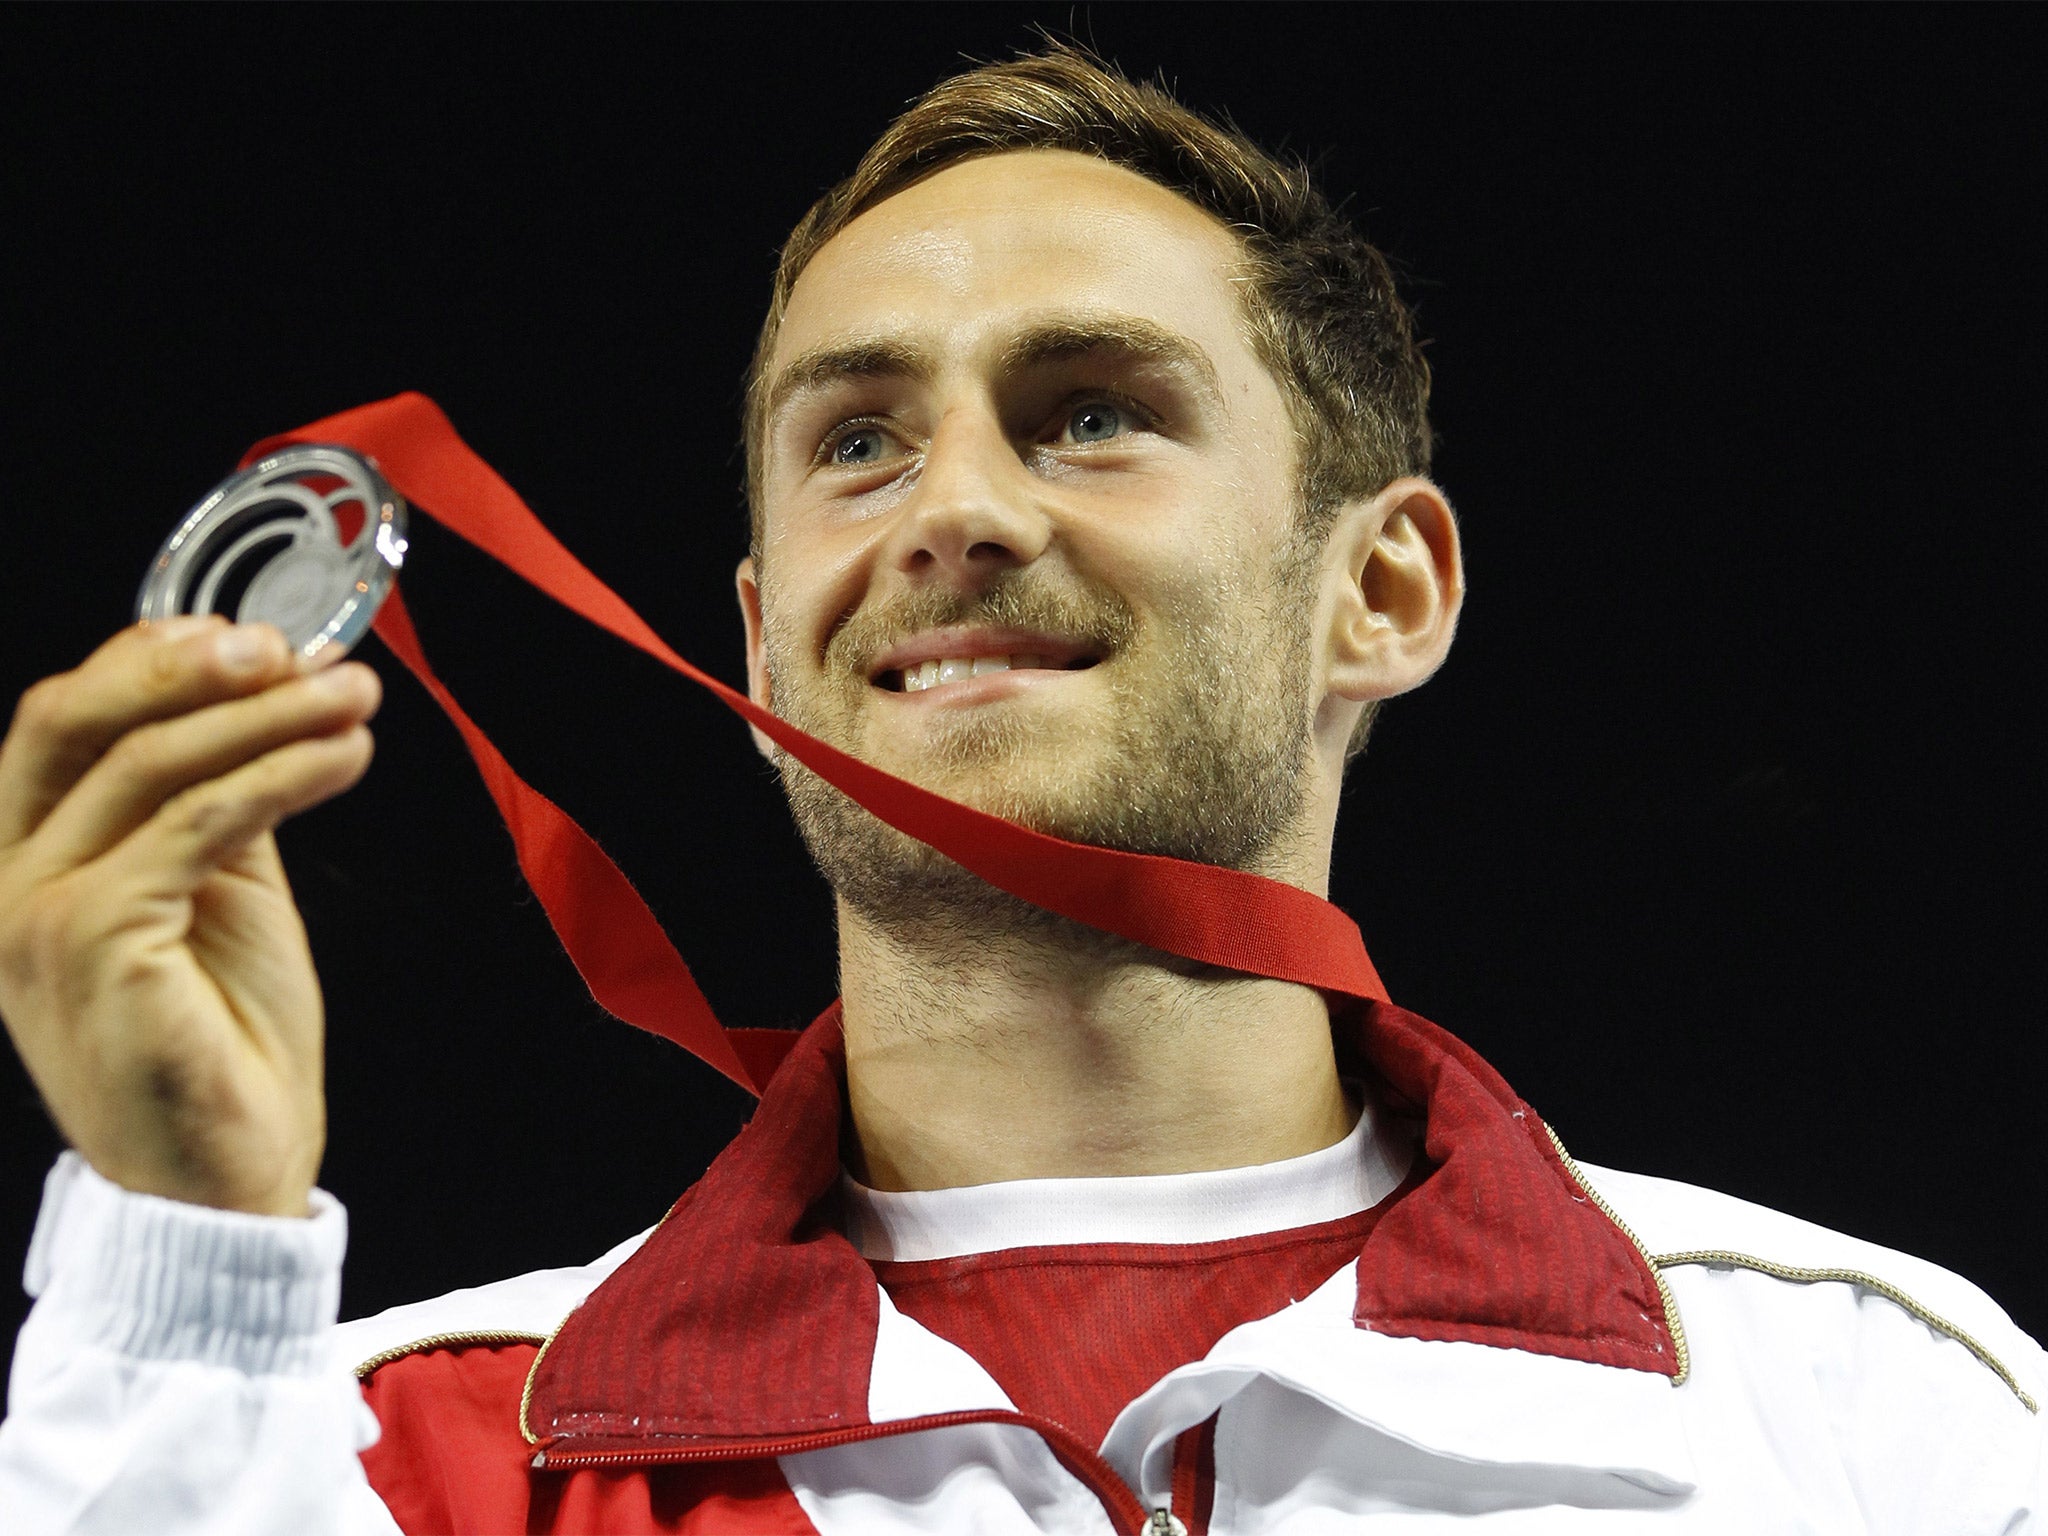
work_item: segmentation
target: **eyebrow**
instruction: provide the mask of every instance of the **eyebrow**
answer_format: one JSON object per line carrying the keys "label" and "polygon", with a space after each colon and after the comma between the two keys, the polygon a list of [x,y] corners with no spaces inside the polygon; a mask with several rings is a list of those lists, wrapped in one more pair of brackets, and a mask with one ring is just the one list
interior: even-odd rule
{"label": "eyebrow", "polygon": [[815,393],[846,380],[892,378],[927,384],[937,372],[931,354],[914,344],[876,338],[818,348],[799,354],[776,375],[768,396],[764,418],[771,426],[793,397]]}
{"label": "eyebrow", "polygon": [[[1168,328],[1151,321],[1125,316],[1055,318],[1033,324],[1005,343],[997,361],[1000,373],[1011,375],[1051,363],[1096,358],[1162,368],[1181,376],[1214,406],[1223,398],[1215,364],[1203,348]],[[933,353],[916,343],[876,337],[816,348],[798,355],[777,374],[770,389],[764,418],[771,426],[794,398],[824,390],[844,381],[885,378],[928,384],[939,371]]]}
{"label": "eyebrow", "polygon": [[1052,320],[1031,326],[1004,346],[999,362],[1004,375],[1020,372],[1049,363],[1091,358],[1162,368],[1178,374],[1216,405],[1223,399],[1215,364],[1203,348],[1169,328],[1147,320],[1118,316]]}

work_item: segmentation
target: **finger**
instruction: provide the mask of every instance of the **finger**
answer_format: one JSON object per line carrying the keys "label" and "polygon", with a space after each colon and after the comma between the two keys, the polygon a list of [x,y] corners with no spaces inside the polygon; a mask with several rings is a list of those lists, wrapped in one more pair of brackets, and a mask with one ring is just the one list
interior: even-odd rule
{"label": "finger", "polygon": [[22,696],[0,752],[0,849],[18,843],[119,738],[135,727],[255,692],[295,673],[296,659],[281,633],[269,625],[230,625],[217,616],[183,616],[124,630],[105,643],[73,671],[39,681]]}
{"label": "finger", "polygon": [[146,896],[182,899],[258,837],[275,829],[285,819],[338,795],[359,781],[369,765],[374,745],[368,728],[356,724],[332,735],[290,742],[225,775],[198,783],[170,799],[143,825],[102,858],[112,884]]}
{"label": "finger", "polygon": [[333,735],[369,719],[382,695],[377,675],[362,663],[345,663],[273,686],[258,694],[134,728],[112,746],[47,816],[22,848],[31,879],[57,874],[96,858],[151,818],[166,801],[204,781],[226,775],[293,741]]}

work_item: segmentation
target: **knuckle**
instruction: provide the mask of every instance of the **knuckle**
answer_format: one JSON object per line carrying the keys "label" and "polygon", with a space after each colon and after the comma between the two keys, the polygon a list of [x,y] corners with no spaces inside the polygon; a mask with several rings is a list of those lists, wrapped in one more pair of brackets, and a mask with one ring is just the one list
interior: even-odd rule
{"label": "knuckle", "polygon": [[265,814],[269,797],[260,783],[245,783],[235,789],[214,781],[196,786],[179,794],[169,803],[175,819],[189,837],[208,848],[236,840],[252,822]]}
{"label": "knuckle", "polygon": [[165,642],[151,645],[144,650],[140,669],[142,689],[151,700],[159,700],[182,692],[188,683],[194,669],[192,659],[185,647]]}
{"label": "knuckle", "polygon": [[216,784],[202,784],[186,789],[167,802],[165,809],[171,819],[189,834],[204,842],[217,833],[233,808]]}
{"label": "knuckle", "polygon": [[123,778],[149,784],[164,776],[170,767],[167,732],[159,725],[148,725],[135,728],[124,735],[106,755],[114,770]]}
{"label": "knuckle", "polygon": [[11,728],[11,733],[38,740],[57,740],[68,734],[72,716],[70,701],[74,679],[69,673],[44,678],[29,687],[18,700]]}

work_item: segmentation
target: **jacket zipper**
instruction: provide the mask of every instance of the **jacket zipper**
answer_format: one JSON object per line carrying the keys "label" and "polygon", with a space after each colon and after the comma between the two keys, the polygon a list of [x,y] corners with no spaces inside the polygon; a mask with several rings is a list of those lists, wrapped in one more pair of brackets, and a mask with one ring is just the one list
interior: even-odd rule
{"label": "jacket zipper", "polygon": [[1595,1188],[1566,1149],[1554,1129],[1546,1120],[1542,1125],[1568,1174],[1599,1212],[1616,1228],[1635,1250],[1654,1282],[1662,1304],[1667,1333],[1672,1340],[1676,1370],[1672,1380],[1673,1387],[1684,1386],[1690,1374],[1689,1345],[1675,1299],[1658,1260],[1652,1257],[1639,1238]]}
{"label": "jacket zipper", "polygon": [[1655,1255],[1652,1261],[1661,1274],[1662,1268],[1680,1265],[1701,1265],[1743,1268],[1795,1283],[1840,1282],[1863,1288],[1886,1298],[1929,1328],[1960,1343],[2004,1382],[2030,1412],[2039,1413],[2038,1404],[1997,1356],[1967,1332],[1882,1279],[1867,1272],[1838,1268],[1809,1268],[1787,1265],[1741,1252],[1721,1250],[1704,1250]]}
{"label": "jacket zipper", "polygon": [[1214,1413],[1205,1421],[1182,1431],[1175,1439],[1165,1505],[1154,1509],[1147,1536],[1208,1536],[1212,1512],[1214,1468],[1214,1438],[1218,1417]]}
{"label": "jacket zipper", "polygon": [[413,1353],[447,1347],[503,1346],[513,1344],[542,1345],[545,1341],[544,1335],[510,1330],[464,1330],[428,1335],[379,1352],[353,1368],[358,1381],[365,1381],[381,1367]]}
{"label": "jacket zipper", "polygon": [[1600,1212],[1629,1240],[1651,1271],[1664,1305],[1667,1327],[1674,1343],[1678,1370],[1672,1385],[1682,1387],[1690,1373],[1689,1349],[1675,1299],[1663,1270],[1680,1265],[1714,1265],[1744,1268],[1796,1283],[1832,1281],[1855,1285],[1883,1296],[1932,1329],[1960,1343],[2003,1381],[2030,1413],[2039,1413],[2038,1404],[2001,1360],[1967,1332],[1878,1277],[1862,1271],[1791,1266],[1735,1251],[1707,1250],[1651,1255],[1638,1237],[1602,1197],[1569,1154],[1554,1129],[1545,1121],[1544,1128],[1570,1175]]}
{"label": "jacket zipper", "polygon": [[891,1437],[929,1429],[979,1423],[1009,1424],[1032,1430],[1044,1439],[1062,1465],[1098,1498],[1115,1530],[1134,1536],[1185,1536],[1185,1529],[1167,1508],[1149,1511],[1100,1454],[1057,1423],[1012,1410],[965,1410],[810,1434],[709,1447],[683,1447],[626,1451],[555,1452],[537,1449],[531,1464],[538,1471],[633,1464],[652,1465],[748,1460],[788,1455]]}

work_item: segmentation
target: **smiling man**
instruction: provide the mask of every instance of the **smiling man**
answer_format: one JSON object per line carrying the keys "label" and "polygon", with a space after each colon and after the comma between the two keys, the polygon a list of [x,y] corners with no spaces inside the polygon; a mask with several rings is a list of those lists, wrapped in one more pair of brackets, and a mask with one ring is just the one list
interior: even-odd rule
{"label": "smiling man", "polygon": [[[1134,171],[1064,148],[964,159],[867,208],[816,250],[770,323],[754,398],[756,553],[739,571],[753,695],[802,727],[928,788],[1069,839],[1253,870],[1322,892],[1347,746],[1371,702],[1421,682],[1449,646],[1461,589],[1455,529],[1442,496],[1423,479],[1381,476],[1375,495],[1311,510],[1303,504],[1289,403],[1244,320],[1244,251],[1218,218]],[[793,762],[783,763],[797,822],[837,894],[856,1153],[889,1188],[969,1185],[1054,1174],[1152,1174],[1269,1161],[1328,1146],[1357,1118],[1339,1086],[1322,999],[1295,985],[1176,970],[1023,905],[880,822]],[[1404,316],[1392,308],[1380,320],[1405,343]]]}
{"label": "smiling man", "polygon": [[[16,1530],[1292,1532],[1424,1528],[1930,1532],[2034,1530],[2048,1501],[2038,1404],[2043,1354],[1970,1285],[1933,1266],[1685,1185],[1580,1167],[1482,1060],[1413,1014],[1144,949],[1009,896],[877,819],[761,738],[836,899],[843,998],[791,1047],[751,1124],[662,1225],[583,1269],[533,1274],[333,1329],[342,1216],[312,1185],[322,1138],[317,990],[268,836],[276,820],[351,785],[366,766],[375,679],[355,663],[298,680],[274,635],[198,624],[124,636],[26,698],[0,759],[0,1010],[74,1150],[51,1176],[0,1457],[0,1503]],[[752,549],[737,571],[751,694],[791,723],[924,788],[1067,840],[1227,867],[1322,894],[1343,778],[1380,702],[1425,682],[1448,653],[1464,592],[1457,527],[1428,473],[1427,372],[1384,262],[1293,167],[1079,54],[1061,49],[954,78],[909,109],[785,247],[747,396]]]}

